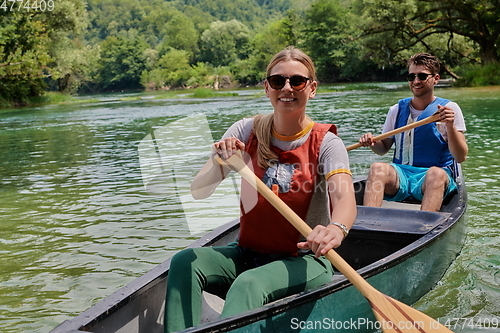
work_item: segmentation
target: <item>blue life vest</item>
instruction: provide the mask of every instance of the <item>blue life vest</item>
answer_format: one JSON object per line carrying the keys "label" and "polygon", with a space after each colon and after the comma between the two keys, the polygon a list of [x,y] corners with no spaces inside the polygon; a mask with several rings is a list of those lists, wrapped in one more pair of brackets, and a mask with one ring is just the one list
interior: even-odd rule
{"label": "blue life vest", "polygon": [[[449,150],[448,144],[444,139],[438,130],[435,122],[417,127],[413,131],[413,152],[411,165],[418,167],[430,167],[434,166],[443,167],[448,167],[454,164],[454,160],[452,155]],[[410,104],[412,97],[400,100],[398,104],[399,108],[395,124],[395,128],[399,128],[408,124],[408,120],[410,116]],[[396,149],[394,153],[393,162],[400,164],[411,164],[407,161],[404,161],[403,154],[405,143],[405,132],[395,136]],[[429,104],[423,112],[415,121],[421,120],[434,114],[437,110],[437,105],[445,105],[450,101],[442,98],[436,98],[433,102]]]}

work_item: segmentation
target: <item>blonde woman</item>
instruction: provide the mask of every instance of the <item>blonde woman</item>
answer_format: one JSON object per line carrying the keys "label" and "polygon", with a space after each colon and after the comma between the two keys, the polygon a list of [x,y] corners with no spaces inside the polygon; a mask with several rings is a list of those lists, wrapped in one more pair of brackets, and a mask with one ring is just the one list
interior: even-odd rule
{"label": "blonde woman", "polygon": [[[239,149],[249,156],[255,173],[269,186],[277,188],[281,199],[314,229],[306,239],[300,239],[300,235],[292,225],[246,182],[242,181],[240,231],[237,241],[224,247],[185,249],[172,258],[167,288],[165,320],[165,332],[171,332],[198,325],[201,317],[201,304],[202,290],[212,293],[226,299],[221,317],[225,317],[249,310],[280,298],[329,282],[333,273],[331,264],[322,255],[332,248],[338,247],[346,236],[355,219],[356,207],[347,153],[341,139],[337,137],[335,125],[321,124],[312,121],[306,114],[307,102],[316,95],[317,83],[314,65],[309,57],[300,50],[290,47],[276,54],[268,65],[265,92],[275,110],[272,114],[241,120],[231,126],[220,141],[213,144],[213,152],[226,159]],[[194,179],[191,186],[193,196],[199,199],[209,197],[230,170],[215,164],[211,158]],[[250,205],[244,204],[257,196],[257,202]]]}

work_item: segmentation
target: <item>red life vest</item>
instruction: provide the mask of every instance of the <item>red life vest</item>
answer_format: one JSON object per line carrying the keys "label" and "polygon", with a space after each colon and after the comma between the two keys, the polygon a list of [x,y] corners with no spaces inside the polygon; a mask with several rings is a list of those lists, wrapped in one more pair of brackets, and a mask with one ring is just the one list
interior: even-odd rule
{"label": "red life vest", "polygon": [[[241,208],[239,245],[245,248],[266,254],[297,256],[297,243],[300,237],[299,233],[261,194],[256,194],[256,190],[246,181],[242,179],[240,210]],[[315,123],[305,143],[291,151],[284,151],[272,145],[272,149],[277,153],[279,164],[284,165],[287,170],[292,170],[290,182],[285,187],[288,192],[279,193],[279,197],[304,220],[305,220],[316,185],[318,177],[319,152],[321,144],[327,132],[330,131],[336,134],[336,125]],[[264,169],[259,166],[257,160],[257,139],[252,132],[244,150],[251,156],[254,173],[263,180],[268,169]],[[257,203],[248,211],[244,211],[244,202],[254,201],[257,195]]]}

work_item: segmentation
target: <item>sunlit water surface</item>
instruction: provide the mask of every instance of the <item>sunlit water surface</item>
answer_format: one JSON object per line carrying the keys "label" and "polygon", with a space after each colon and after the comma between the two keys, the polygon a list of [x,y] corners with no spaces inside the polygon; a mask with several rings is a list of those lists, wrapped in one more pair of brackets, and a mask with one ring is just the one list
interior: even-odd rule
{"label": "sunlit water surface", "polygon": [[[205,139],[218,139],[229,125],[242,118],[272,111],[267,98],[255,96],[255,91],[242,91],[239,97],[201,100],[197,99],[123,101],[124,95],[98,96],[103,102],[84,105],[52,106],[0,111],[0,186],[0,332],[47,332],[61,322],[78,314],[197,239],[204,231],[231,219],[237,212],[232,201],[222,199],[231,193],[234,179],[227,182],[213,201],[194,203],[185,196],[189,182],[208,155]],[[447,321],[455,332],[500,332],[500,228],[498,204],[500,197],[500,87],[457,89],[439,89],[437,95],[457,101],[465,114],[470,154],[463,166],[469,195],[467,239],[462,252],[436,287],[414,306],[442,322]],[[407,95],[409,91],[385,84],[385,89],[349,91],[319,94],[309,105],[309,114],[315,121],[336,123],[346,145],[355,143],[360,135],[368,130],[379,134],[388,107]],[[371,162],[388,159],[376,156],[365,148],[350,152],[351,165],[355,175],[364,175]],[[487,330],[479,326],[497,321]],[[164,178],[154,178],[157,170]],[[203,132],[205,122],[210,133]],[[193,225],[198,219],[206,222]],[[195,119],[195,125],[185,119]]]}

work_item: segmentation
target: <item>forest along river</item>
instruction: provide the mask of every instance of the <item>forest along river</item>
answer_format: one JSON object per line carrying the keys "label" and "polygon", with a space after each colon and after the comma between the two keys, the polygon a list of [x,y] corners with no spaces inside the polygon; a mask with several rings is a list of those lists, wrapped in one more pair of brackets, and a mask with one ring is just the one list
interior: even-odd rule
{"label": "forest along river", "polygon": [[[102,101],[89,104],[0,110],[0,215],[0,332],[47,332],[61,322],[76,315],[160,263],[199,237],[202,232],[238,216],[232,186],[235,179],[229,179],[211,201],[194,203],[187,194],[186,186],[208,155],[207,142],[219,138],[227,127],[241,118],[272,111],[268,99],[258,90],[242,90],[239,97],[204,99],[181,98],[168,100],[146,99],[146,94],[135,95],[143,98],[133,101],[125,95],[96,96]],[[469,197],[468,237],[462,251],[439,284],[414,306],[442,322],[452,318],[455,332],[500,332],[500,217],[498,206],[500,199],[500,87],[483,88],[439,88],[436,95],[456,101],[462,107],[466,120],[469,157],[463,165]],[[388,108],[398,100],[409,95],[408,88],[395,89],[403,85],[380,84],[380,89],[362,90],[359,85],[345,86],[345,91],[319,94],[309,105],[309,114],[315,121],[336,123],[346,146],[355,143],[361,134],[367,131],[379,133]],[[370,163],[390,158],[376,156],[367,148],[350,151],[351,167],[355,175],[365,175]],[[479,327],[490,322],[489,328]]]}

